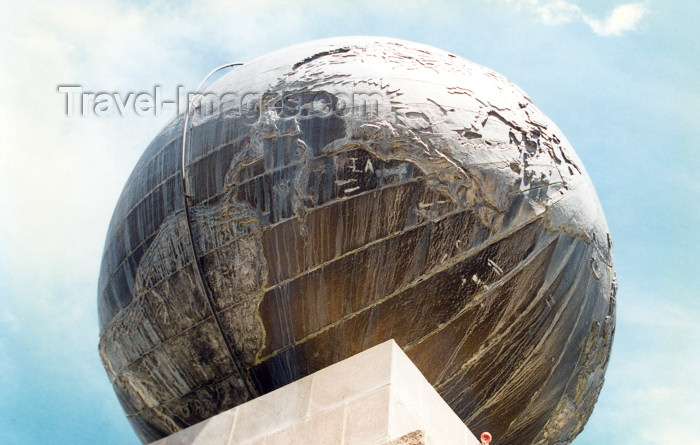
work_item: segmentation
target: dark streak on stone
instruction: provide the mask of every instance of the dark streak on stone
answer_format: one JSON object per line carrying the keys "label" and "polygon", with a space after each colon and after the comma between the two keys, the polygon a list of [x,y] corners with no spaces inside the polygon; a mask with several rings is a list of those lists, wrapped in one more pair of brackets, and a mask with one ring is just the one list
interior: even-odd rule
{"label": "dark streak on stone", "polygon": [[325,56],[329,55],[342,53],[346,53],[350,51],[350,47],[344,47],[326,51],[317,53],[302,60],[293,65],[293,70],[297,69],[301,66],[312,61]]}

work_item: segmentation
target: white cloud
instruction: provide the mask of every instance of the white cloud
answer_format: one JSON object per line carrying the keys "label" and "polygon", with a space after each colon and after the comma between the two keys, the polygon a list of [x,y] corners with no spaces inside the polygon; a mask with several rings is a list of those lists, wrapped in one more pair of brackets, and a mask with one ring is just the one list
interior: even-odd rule
{"label": "white cloud", "polygon": [[647,8],[641,3],[632,3],[620,5],[614,8],[605,19],[598,19],[587,14],[576,4],[562,0],[551,0],[547,1],[533,0],[502,0],[510,4],[515,3],[518,9],[527,9],[536,13],[545,25],[557,25],[576,21],[580,21],[588,25],[594,33],[601,36],[620,35],[628,31],[635,30],[638,24],[647,12]]}
{"label": "white cloud", "polygon": [[587,23],[595,33],[602,36],[619,35],[628,31],[634,30],[647,11],[644,5],[640,3],[633,3],[621,5],[615,8],[607,18],[603,21],[595,19],[585,15],[582,17],[585,23]]}
{"label": "white cloud", "polygon": [[544,24],[553,25],[570,22],[581,17],[582,13],[580,7],[562,0],[555,1],[546,3],[540,6],[536,6],[535,10],[539,15]]}

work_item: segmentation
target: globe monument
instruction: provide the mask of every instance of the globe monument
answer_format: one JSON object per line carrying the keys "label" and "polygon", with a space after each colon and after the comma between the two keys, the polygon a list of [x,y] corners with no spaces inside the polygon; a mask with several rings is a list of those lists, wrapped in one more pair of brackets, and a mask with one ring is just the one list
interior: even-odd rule
{"label": "globe monument", "polygon": [[520,89],[497,73],[439,49],[387,38],[353,37],[310,42],[265,55],[228,72],[195,99],[190,111],[171,122],[149,145],[125,185],[108,230],[99,280],[100,354],[111,383],[134,430],[144,443],[161,438],[296,380],[389,339],[394,339],[459,417],[474,431],[490,430],[499,444],[570,443],[587,422],[603,382],[615,326],[615,282],[610,234],[595,191],[582,164],[563,134]]}

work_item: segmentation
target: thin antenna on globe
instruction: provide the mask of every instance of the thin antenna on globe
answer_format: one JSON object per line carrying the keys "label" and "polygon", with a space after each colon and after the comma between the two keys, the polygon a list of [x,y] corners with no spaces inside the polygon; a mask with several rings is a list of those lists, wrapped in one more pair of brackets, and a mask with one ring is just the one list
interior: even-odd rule
{"label": "thin antenna on globe", "polygon": [[188,127],[191,108],[198,96],[201,95],[200,91],[204,84],[216,73],[224,69],[243,65],[243,63],[230,63],[218,67],[214,69],[206,75],[194,91],[194,94],[188,103],[184,118],[181,154],[181,166],[183,181],[183,189],[185,192],[189,190],[186,174],[185,176],[187,145],[187,133],[190,128]]}
{"label": "thin antenna on globe", "polygon": [[[215,306],[211,290],[204,276],[200,261],[196,251],[190,216],[190,208],[188,200],[193,196],[190,193],[191,189],[187,172],[187,158],[189,145],[187,136],[190,129],[190,112],[195,101],[201,95],[200,91],[206,82],[216,73],[224,69],[243,65],[243,63],[230,63],[218,67],[207,74],[196,88],[194,94],[188,103],[184,118],[182,138],[181,157],[181,173],[182,177],[181,188],[181,193],[183,200],[183,207],[188,236],[187,235],[189,252],[193,260],[197,284],[200,288],[205,296],[214,320],[221,335],[225,338],[224,331]],[[224,342],[235,369],[241,379],[245,384],[246,391],[251,399],[257,396],[257,392],[253,387],[252,383],[244,375],[236,355],[229,342]]]}

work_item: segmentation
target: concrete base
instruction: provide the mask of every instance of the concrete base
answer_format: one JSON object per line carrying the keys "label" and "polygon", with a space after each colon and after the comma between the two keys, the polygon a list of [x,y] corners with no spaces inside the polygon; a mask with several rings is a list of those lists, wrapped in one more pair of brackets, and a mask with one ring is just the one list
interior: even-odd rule
{"label": "concrete base", "polygon": [[276,445],[300,444],[309,445],[350,444],[367,445],[381,444],[402,445],[424,444],[437,445],[479,445],[479,441],[448,406],[394,341],[390,340],[279,389],[255,399],[153,443],[155,445],[179,445],[184,444],[211,445],[215,444]]}

